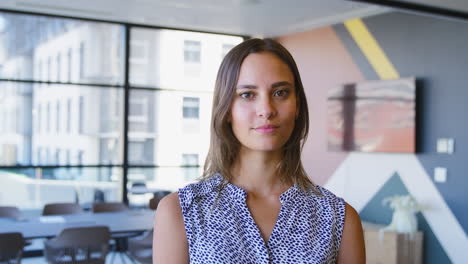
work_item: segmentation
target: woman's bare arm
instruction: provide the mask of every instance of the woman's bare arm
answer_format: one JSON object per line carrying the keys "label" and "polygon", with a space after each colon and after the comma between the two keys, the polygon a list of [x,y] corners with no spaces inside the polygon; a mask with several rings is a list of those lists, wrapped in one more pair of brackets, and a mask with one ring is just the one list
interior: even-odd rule
{"label": "woman's bare arm", "polygon": [[353,207],[346,203],[346,207],[344,227],[341,243],[339,251],[337,263],[342,264],[365,264],[366,260],[365,253],[365,249],[363,232],[360,218],[358,214]]}
{"label": "woman's bare arm", "polygon": [[188,244],[180,205],[177,192],[167,196],[159,202],[156,212],[154,226],[153,249],[153,263],[158,264],[185,264],[189,263]]}

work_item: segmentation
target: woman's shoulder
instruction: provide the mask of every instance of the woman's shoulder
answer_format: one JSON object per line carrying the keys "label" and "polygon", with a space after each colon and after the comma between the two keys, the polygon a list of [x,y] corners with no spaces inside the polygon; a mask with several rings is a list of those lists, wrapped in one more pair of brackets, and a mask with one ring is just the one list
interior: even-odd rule
{"label": "woman's shoulder", "polygon": [[307,187],[307,192],[304,192],[310,197],[316,199],[342,199],[333,193],[333,192],[322,186],[315,184],[311,183],[313,184],[308,188]]}
{"label": "woman's shoulder", "polygon": [[222,176],[218,174],[214,174],[214,175],[207,178],[194,183],[189,184],[184,187],[179,189],[178,194],[179,199],[182,207],[187,207],[197,198],[208,196],[213,194],[215,189],[218,187],[222,180]]}
{"label": "woman's shoulder", "polygon": [[179,203],[178,192],[174,192],[170,194],[161,199],[161,200],[158,205],[158,209],[161,209],[158,211],[166,212],[164,213],[172,212],[179,209]]}
{"label": "woman's shoulder", "polygon": [[320,205],[330,207],[336,210],[344,212],[345,208],[345,203],[344,199],[338,196],[331,191],[324,187],[319,185],[314,184],[312,189],[309,191],[307,196],[308,198],[313,200]]}

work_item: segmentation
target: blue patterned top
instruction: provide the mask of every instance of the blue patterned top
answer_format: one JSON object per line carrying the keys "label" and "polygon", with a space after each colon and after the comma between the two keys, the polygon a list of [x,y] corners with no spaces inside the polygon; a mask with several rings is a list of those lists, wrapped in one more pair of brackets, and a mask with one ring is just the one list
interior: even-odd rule
{"label": "blue patterned top", "polygon": [[345,210],[345,201],[324,188],[316,185],[317,189],[322,195],[304,192],[298,186],[293,186],[280,195],[281,208],[277,220],[267,244],[263,239],[261,234],[246,204],[247,193],[239,187],[229,183],[222,189],[222,175],[216,174],[208,179],[179,189],[179,198],[188,242],[190,263],[196,264],[221,263],[241,263],[245,264],[274,263],[292,263],[296,264],[305,263],[335,263],[339,248],[344,224]]}

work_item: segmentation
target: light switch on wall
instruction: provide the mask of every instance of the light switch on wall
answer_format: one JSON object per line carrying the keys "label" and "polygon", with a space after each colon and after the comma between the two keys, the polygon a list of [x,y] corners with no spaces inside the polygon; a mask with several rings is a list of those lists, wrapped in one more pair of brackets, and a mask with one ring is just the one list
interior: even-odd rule
{"label": "light switch on wall", "polygon": [[436,147],[437,153],[445,153],[452,154],[454,151],[454,147],[455,143],[453,138],[438,138]]}
{"label": "light switch on wall", "polygon": [[434,169],[434,181],[437,182],[441,183],[445,183],[447,179],[447,169],[443,167],[437,167],[435,168]]}

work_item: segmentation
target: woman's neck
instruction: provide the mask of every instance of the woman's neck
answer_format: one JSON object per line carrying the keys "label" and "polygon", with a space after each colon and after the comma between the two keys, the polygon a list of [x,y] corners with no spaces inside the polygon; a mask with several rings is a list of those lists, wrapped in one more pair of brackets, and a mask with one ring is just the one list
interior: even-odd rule
{"label": "woman's neck", "polygon": [[278,166],[282,158],[282,151],[270,152],[253,151],[249,150],[241,149],[234,165],[231,171],[233,178],[232,183],[244,189],[249,193],[254,193],[258,195],[263,195],[280,194],[290,187],[289,185],[282,182],[279,174],[278,173]]}

